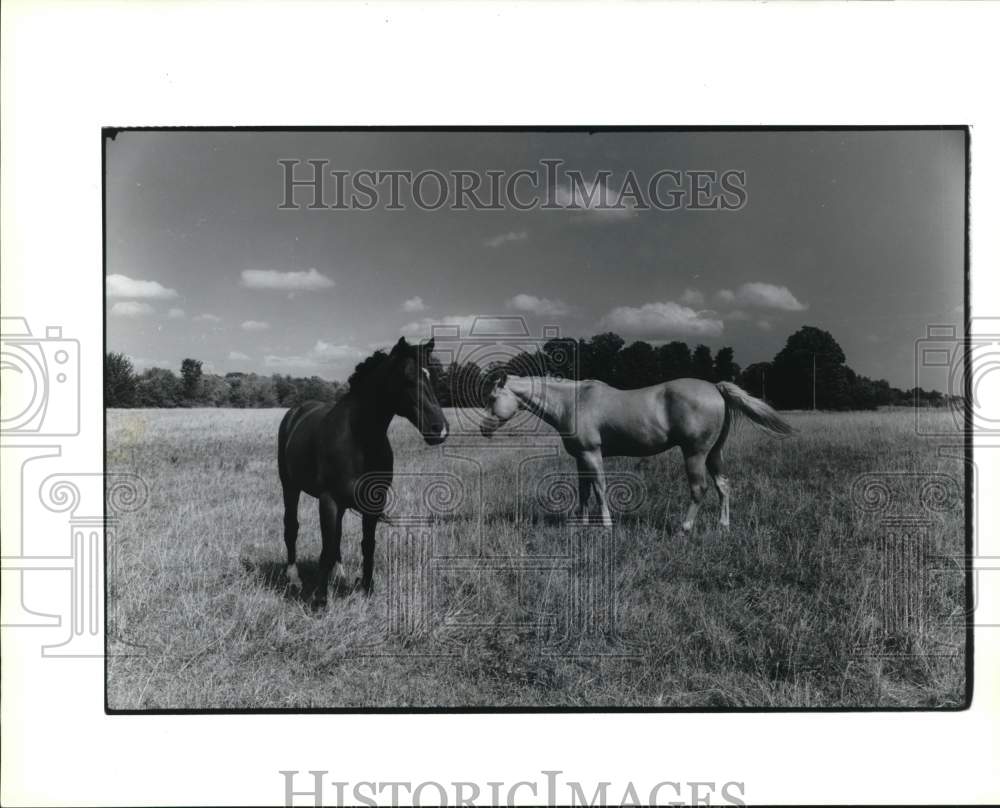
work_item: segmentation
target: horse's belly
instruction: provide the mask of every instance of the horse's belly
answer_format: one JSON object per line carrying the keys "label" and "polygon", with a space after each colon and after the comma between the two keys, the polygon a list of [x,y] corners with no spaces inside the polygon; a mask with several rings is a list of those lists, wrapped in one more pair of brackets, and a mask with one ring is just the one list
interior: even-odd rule
{"label": "horse's belly", "polygon": [[617,429],[611,428],[602,430],[601,441],[602,455],[607,456],[627,456],[642,457],[658,454],[668,449],[671,445],[668,431],[652,424],[638,426],[632,425],[630,429]]}
{"label": "horse's belly", "polygon": [[602,455],[606,457],[622,456],[637,457],[644,457],[659,454],[671,448],[671,444],[666,440],[649,443],[625,439],[618,439],[602,443]]}

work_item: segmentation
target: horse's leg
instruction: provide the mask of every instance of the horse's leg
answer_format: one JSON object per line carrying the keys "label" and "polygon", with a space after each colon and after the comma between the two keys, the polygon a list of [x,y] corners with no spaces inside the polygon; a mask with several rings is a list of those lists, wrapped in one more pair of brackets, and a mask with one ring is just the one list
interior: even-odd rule
{"label": "horse's leg", "polygon": [[591,479],[591,484],[601,510],[602,525],[609,528],[612,524],[610,511],[607,505],[605,479],[603,468],[603,460],[600,448],[595,451],[588,451],[581,455],[581,461],[586,468],[587,474]]}
{"label": "horse's leg", "polygon": [[685,454],[685,463],[692,499],[681,527],[684,532],[692,531],[693,523],[707,489],[706,470],[706,455],[699,453]]}
{"label": "horse's leg", "polygon": [[589,519],[588,514],[588,506],[591,490],[592,483],[591,472],[584,462],[582,458],[577,458],[578,478],[578,503],[577,516],[582,524],[587,524]]}
{"label": "horse's leg", "polygon": [[727,477],[725,476],[721,449],[718,442],[706,458],[706,467],[713,481],[720,499],[721,507],[719,525],[724,528],[728,528],[730,521],[730,489]]}
{"label": "horse's leg", "polygon": [[323,493],[319,499],[319,511],[322,539],[322,549],[319,561],[319,576],[316,590],[314,594],[314,604],[318,607],[324,607],[327,602],[330,573],[334,565],[340,563],[340,534],[342,522],[342,515],[336,502],[330,493]]}
{"label": "horse's leg", "polygon": [[284,507],[284,537],[287,553],[287,574],[288,586],[301,589],[301,582],[296,563],[296,544],[299,525],[297,517],[297,513],[300,496],[300,490],[290,487],[283,487]]}
{"label": "horse's leg", "polygon": [[334,537],[334,560],[333,575],[335,587],[341,587],[345,585],[346,577],[342,562],[341,549],[342,525],[345,509],[338,507],[336,511]]}
{"label": "horse's leg", "polygon": [[365,513],[362,517],[362,525],[363,537],[362,542],[363,564],[361,585],[366,595],[371,595],[373,591],[373,579],[375,544],[375,534],[379,516]]}

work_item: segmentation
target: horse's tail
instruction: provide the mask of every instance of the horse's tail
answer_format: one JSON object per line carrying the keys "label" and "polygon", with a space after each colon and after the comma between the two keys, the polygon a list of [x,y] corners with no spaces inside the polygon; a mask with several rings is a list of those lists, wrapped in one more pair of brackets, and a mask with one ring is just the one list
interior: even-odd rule
{"label": "horse's tail", "polygon": [[793,434],[797,431],[789,424],[771,407],[765,402],[750,395],[740,387],[730,382],[720,382],[716,386],[725,401],[727,426],[732,415],[742,414],[766,431],[777,436],[785,436]]}

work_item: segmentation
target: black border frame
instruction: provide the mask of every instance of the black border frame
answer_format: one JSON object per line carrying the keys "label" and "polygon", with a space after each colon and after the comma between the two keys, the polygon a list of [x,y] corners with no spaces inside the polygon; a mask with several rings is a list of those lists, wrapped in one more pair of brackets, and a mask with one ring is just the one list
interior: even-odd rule
{"label": "black border frame", "polygon": [[[110,716],[219,715],[456,714],[732,714],[835,713],[951,713],[967,711],[972,707],[974,683],[974,539],[972,371],[970,353],[964,350],[965,376],[964,402],[965,528],[965,701],[957,707],[861,707],[851,708],[749,707],[734,709],[719,707],[499,707],[495,706],[332,708],[111,709],[108,704],[108,560],[107,531],[104,540],[104,714]],[[962,131],[965,135],[964,340],[971,335],[970,242],[971,127],[964,124],[946,125],[666,125],[568,125],[486,126],[464,125],[438,126],[409,125],[391,126],[288,126],[274,125],[208,126],[107,126],[101,128],[101,155],[102,289],[106,290],[107,266],[107,141],[126,131],[172,132],[407,133],[423,132],[438,133],[576,133],[647,132],[669,133],[760,132],[817,132]],[[103,402],[102,465],[105,493],[103,517],[107,520],[107,410]],[[107,351],[107,295],[102,293],[102,395],[103,399],[103,357]]]}

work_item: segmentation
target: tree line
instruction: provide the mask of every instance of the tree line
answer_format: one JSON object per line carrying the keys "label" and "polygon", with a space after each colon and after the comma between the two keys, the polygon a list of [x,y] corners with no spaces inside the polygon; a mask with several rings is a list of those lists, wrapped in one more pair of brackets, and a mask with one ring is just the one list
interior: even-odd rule
{"label": "tree line", "polygon": [[[885,379],[871,380],[848,367],[843,350],[829,332],[806,325],[793,334],[772,361],[739,367],[732,347],[721,347],[714,354],[708,346],[675,341],[655,346],[642,340],[626,344],[620,335],[608,331],[586,339],[563,338],[548,340],[538,351],[523,351],[485,366],[469,361],[433,366],[432,376],[441,406],[481,407],[499,372],[525,376],[551,376],[572,379],[597,379],[623,389],[635,389],[686,376],[714,382],[731,381],[780,409],[815,409],[832,410],[873,409],[886,405],[912,406],[918,394],[922,404],[942,406],[954,398],[932,391],[895,389]],[[170,369],[152,368],[137,374],[127,355],[112,352],[105,356],[105,404],[109,407],[290,407],[307,400],[336,401],[348,391],[350,385],[313,376],[305,378],[276,374],[270,376],[248,373],[206,374],[199,359],[183,359],[178,377]],[[365,362],[378,360],[379,352]]]}
{"label": "tree line", "polygon": [[942,406],[956,398],[918,388],[898,389],[884,379],[872,380],[849,368],[842,348],[828,331],[805,325],[789,337],[783,349],[769,362],[755,363],[743,369],[736,363],[733,347],[722,347],[713,354],[709,347],[701,343],[692,348],[685,342],[675,341],[654,346],[642,340],[628,344],[617,334],[608,331],[588,339],[559,338],[546,342],[538,352],[523,352],[483,368],[472,362],[453,362],[436,373],[436,391],[443,406],[482,406],[496,376],[501,372],[525,376],[552,376],[571,379],[597,379],[622,389],[639,388],[678,378],[697,378],[712,382],[732,381],[780,409],[868,410],[883,406],[913,406],[918,394],[922,405]]}
{"label": "tree line", "polygon": [[233,372],[222,375],[202,372],[202,361],[189,358],[183,360],[179,376],[169,369],[154,367],[137,374],[130,359],[122,353],[108,353],[105,357],[104,386],[105,406],[112,408],[132,408],[223,407],[246,408],[290,407],[309,400],[319,400],[334,403],[347,392],[347,385],[336,381],[328,381],[316,376],[301,378],[278,374],[269,376],[252,373]]}

